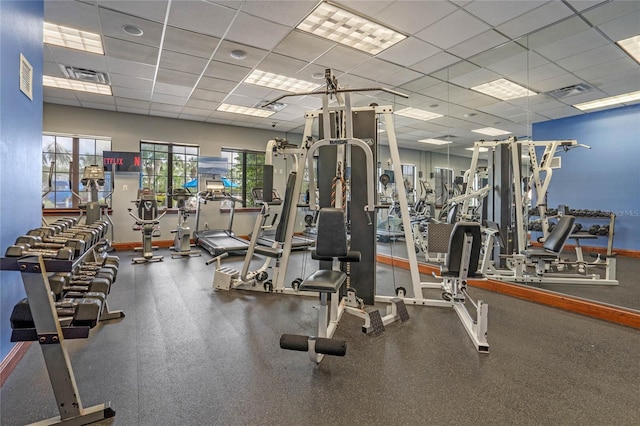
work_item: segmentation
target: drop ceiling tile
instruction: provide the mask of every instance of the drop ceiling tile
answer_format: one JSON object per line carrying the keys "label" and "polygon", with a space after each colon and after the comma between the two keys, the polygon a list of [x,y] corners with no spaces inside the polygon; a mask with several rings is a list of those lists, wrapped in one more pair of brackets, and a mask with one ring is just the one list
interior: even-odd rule
{"label": "drop ceiling tile", "polygon": [[297,58],[307,62],[311,62],[329,50],[329,49],[337,43],[297,30],[293,30],[275,47],[274,52],[283,55],[293,58]]}
{"label": "drop ceiling tile", "polygon": [[118,106],[117,109],[118,112],[127,113],[137,114],[142,115],[148,115],[148,109],[143,109],[131,107],[122,107]]}
{"label": "drop ceiling tile", "polygon": [[512,42],[494,48],[476,55],[467,60],[477,65],[483,67],[487,67],[500,62],[510,60],[518,55],[522,55],[525,59],[527,54],[527,49],[518,43]]}
{"label": "drop ceiling tile", "polygon": [[148,111],[151,102],[132,99],[129,99],[120,97],[116,97],[115,101],[118,108],[122,107],[126,107],[135,108]]}
{"label": "drop ceiling tile", "polygon": [[83,30],[90,32],[97,33],[96,29],[101,27],[99,21],[95,6],[84,3],[72,2],[57,2],[53,5],[52,2],[44,2],[44,10],[45,22],[48,22]]}
{"label": "drop ceiling tile", "polygon": [[[371,58],[370,60],[359,66],[351,70],[349,73],[358,76],[378,81],[388,76],[399,72],[404,69],[400,66],[375,58]],[[416,73],[416,79],[418,74]]]}
{"label": "drop ceiling tile", "polygon": [[194,115],[182,113],[180,113],[178,117],[179,119],[184,120],[194,121],[203,122],[208,117],[206,116]]}
{"label": "drop ceiling tile", "polygon": [[231,92],[235,87],[237,83],[232,81],[207,77],[203,76],[200,80],[197,86],[197,89],[203,89],[207,90],[220,92],[227,93]]}
{"label": "drop ceiling tile", "polygon": [[448,52],[462,58],[469,58],[479,53],[484,52],[509,41],[508,39],[497,32],[493,30],[489,30],[471,39],[450,48]]}
{"label": "drop ceiling tile", "polygon": [[54,96],[45,96],[43,100],[45,104],[46,103],[49,103],[59,105],[63,105],[74,106],[79,107],[81,102],[74,98],[73,99],[67,98],[57,98]]}
{"label": "drop ceiling tile", "polygon": [[552,61],[560,60],[568,56],[578,54],[594,48],[606,45],[608,42],[599,32],[594,29],[590,29],[585,31],[566,37],[554,43],[548,45],[535,48],[535,51]]}
{"label": "drop ceiling tile", "polygon": [[447,49],[457,44],[469,39],[490,29],[488,25],[464,12],[459,10],[447,16],[441,20],[421,31],[415,34],[416,37],[443,49]]}
{"label": "drop ceiling tile", "polygon": [[623,57],[623,58],[607,63],[597,65],[577,71],[574,74],[588,81],[600,78],[609,75],[638,69],[638,63],[629,57]]}
{"label": "drop ceiling tile", "polygon": [[281,1],[263,0],[261,1],[252,1],[244,3],[242,7],[242,11],[254,16],[284,25],[294,27],[300,22],[313,10],[317,3],[312,1]]}
{"label": "drop ceiling tile", "polygon": [[153,111],[162,111],[179,113],[182,109],[182,105],[174,105],[155,102],[151,102],[150,109]]}
{"label": "drop ceiling tile", "polygon": [[206,67],[208,60],[203,58],[188,55],[168,50],[162,50],[159,67],[184,72],[192,74],[200,75]]}
{"label": "drop ceiling tile", "polygon": [[164,94],[176,96],[186,98],[190,93],[192,89],[192,86],[183,86],[165,83],[157,81],[154,88],[154,92],[160,94]]}
{"label": "drop ceiling tile", "polygon": [[610,2],[607,2],[591,10],[586,11],[582,14],[589,22],[595,26],[598,26],[613,19],[640,11],[640,2],[636,1],[614,1]]}
{"label": "drop ceiling tile", "polygon": [[493,26],[497,26],[513,19],[538,7],[547,2],[547,0],[541,1],[525,1],[501,0],[497,1],[474,1],[463,8],[482,20]]}
{"label": "drop ceiling tile", "polygon": [[235,42],[245,44],[259,48],[269,50],[273,50],[287,34],[290,30],[289,27],[258,18],[241,12],[237,17],[227,34],[226,39]]}
{"label": "drop ceiling tile", "polygon": [[[274,98],[279,95],[274,95],[274,90],[269,88],[252,84],[242,83],[237,86],[233,92],[234,95],[245,96],[260,99],[269,99]],[[278,91],[279,94],[284,94],[284,92]]]}
{"label": "drop ceiling tile", "polygon": [[624,58],[625,54],[621,49],[613,45],[605,45],[579,54],[570,56],[556,61],[557,64],[568,71],[575,71],[596,65]]}
{"label": "drop ceiling tile", "polygon": [[110,57],[148,64],[155,65],[158,57],[158,48],[153,47],[113,38],[109,37],[105,37],[104,40],[105,54]]}
{"label": "drop ceiling tile", "polygon": [[389,88],[394,88],[403,84],[420,78],[424,74],[408,69],[403,69],[398,72],[382,78],[378,80],[381,83]]}
{"label": "drop ceiling tile", "polygon": [[109,57],[107,59],[109,73],[113,73],[123,75],[145,79],[153,79],[155,74],[155,65],[146,64],[134,61],[125,60],[117,58]]}
{"label": "drop ceiling tile", "polygon": [[212,36],[218,38],[222,37],[232,21],[236,11],[219,5],[203,1],[178,1],[172,3],[168,21],[168,25],[193,32]]}
{"label": "drop ceiling tile", "polygon": [[379,0],[369,0],[365,1],[355,0],[347,1],[336,1],[335,4],[339,7],[343,7],[364,17],[371,17],[376,15],[395,1],[390,0],[383,1]]}
{"label": "drop ceiling tile", "polygon": [[112,86],[112,92],[115,97],[119,97],[137,100],[148,101],[151,99],[151,92],[149,91],[138,90],[129,88],[125,88],[117,87]]}
{"label": "drop ceiling tile", "polygon": [[457,57],[445,52],[441,52],[425,60],[419,62],[411,66],[411,69],[425,74],[429,74],[435,71],[440,70],[461,60]]}
{"label": "drop ceiling tile", "polygon": [[525,85],[530,84],[532,85],[538,82],[562,76],[567,74],[565,70],[558,66],[553,63],[548,63],[539,67],[532,68],[524,79],[516,81],[517,83]]}
{"label": "drop ceiling tile", "polygon": [[88,102],[106,104],[115,105],[115,100],[113,96],[94,94],[95,93],[79,92],[79,90],[76,94],[77,99],[83,102]]}
{"label": "drop ceiling tile", "polygon": [[557,1],[551,1],[527,13],[509,21],[495,28],[502,33],[513,39],[534,31],[572,15],[572,12],[564,3]]}
{"label": "drop ceiling tile", "polygon": [[166,0],[154,0],[153,7],[149,7],[149,2],[146,0],[130,0],[126,1],[118,0],[99,0],[97,4],[101,7],[104,7],[121,12],[142,18],[162,23],[164,22],[168,1]]}
{"label": "drop ceiling tile", "polygon": [[182,97],[157,93],[153,93],[151,97],[152,104],[157,103],[183,106],[187,101],[186,97]]}
{"label": "drop ceiling tile", "polygon": [[[450,14],[454,12],[457,8],[449,3],[436,1],[396,1],[384,9],[384,10],[373,15],[376,20],[384,23],[394,29],[409,35],[414,34]],[[366,13],[372,13],[368,9]]]}
{"label": "drop ceiling tile", "polygon": [[59,64],[69,65],[99,71],[107,71],[107,61],[105,56],[57,46],[48,46],[48,49],[53,59]]}
{"label": "drop ceiling tile", "polygon": [[615,95],[640,90],[640,73],[636,70],[629,70],[627,71],[613,74],[605,75],[596,80],[592,80],[591,83],[596,87],[609,95]]}
{"label": "drop ceiling tile", "polygon": [[200,34],[194,32],[172,27],[166,27],[163,49],[169,50],[180,53],[207,59],[208,60],[214,52],[221,39],[206,35]]}
{"label": "drop ceiling tile", "polygon": [[396,44],[380,53],[375,57],[404,66],[409,66],[441,52],[441,49],[414,37],[409,37]]}
{"label": "drop ceiling tile", "polygon": [[209,77],[220,78],[227,80],[238,81],[242,81],[251,71],[251,69],[237,65],[221,62],[211,61],[203,74]]}
{"label": "drop ceiling tile", "polygon": [[324,67],[336,70],[348,71],[356,67],[370,59],[371,55],[340,45],[334,45],[334,47],[317,59],[314,63]]}
{"label": "drop ceiling tile", "polygon": [[515,55],[509,59],[502,60],[485,66],[485,67],[505,76],[511,76],[517,73],[526,73],[527,69],[538,67],[549,63],[549,60],[543,57],[539,54],[533,51],[525,52]]}
{"label": "drop ceiling tile", "polygon": [[[159,47],[161,43],[163,26],[159,23],[148,20],[137,18],[129,15],[103,8],[99,8],[99,12],[102,32],[103,36],[106,36],[155,47]],[[133,25],[141,29],[144,33],[140,36],[134,36],[127,33],[122,29],[126,25]]]}
{"label": "drop ceiling tile", "polygon": [[45,61],[43,63],[43,75],[51,76],[56,77],[65,78],[57,63],[53,62]]}
{"label": "drop ceiling tile", "polygon": [[130,88],[148,91],[150,92],[152,88],[153,84],[153,80],[149,79],[144,79],[113,73],[109,73],[109,78],[110,76],[112,86],[116,86],[124,88]]}
{"label": "drop ceiling tile", "polygon": [[565,106],[559,108],[547,110],[540,114],[551,119],[558,119],[573,116],[584,114],[582,112],[571,106]]}
{"label": "drop ceiling tile", "polygon": [[[293,76],[299,73],[307,64],[306,62],[286,56],[273,53],[271,53],[261,62],[257,68],[262,71],[288,76]],[[307,82],[310,78],[304,78]],[[245,74],[242,79],[247,75]]]}
{"label": "drop ceiling tile", "polygon": [[81,101],[81,107],[84,108],[96,109],[101,110],[116,111],[116,106],[114,105],[89,102]]}
{"label": "drop ceiling tile", "polygon": [[197,116],[201,118],[204,117],[208,117],[211,113],[212,109],[207,108],[207,109],[196,108],[190,107],[185,106],[182,110],[181,113],[181,117],[182,119],[182,115],[187,114],[193,116]]}
{"label": "drop ceiling tile", "polygon": [[579,11],[583,11],[590,8],[607,3],[607,1],[603,0],[567,0],[567,4],[568,3],[577,10]]}
{"label": "drop ceiling tile", "polygon": [[227,95],[227,93],[225,93],[214,91],[202,89],[197,89],[192,92],[191,99],[196,99],[214,102],[222,102]]}
{"label": "drop ceiling tile", "polygon": [[495,80],[501,77],[500,75],[490,70],[483,68],[477,68],[457,76],[452,77],[448,80],[452,83],[464,87],[469,88]]}
{"label": "drop ceiling tile", "polygon": [[44,86],[43,91],[44,96],[49,98],[68,99],[77,100],[76,94],[77,92],[72,90],[64,89],[57,88]]}
{"label": "drop ceiling tile", "polygon": [[441,81],[430,76],[424,76],[420,78],[408,83],[403,84],[399,89],[408,92],[420,92],[425,89],[432,86],[440,83]]}
{"label": "drop ceiling tile", "polygon": [[180,86],[191,87],[195,85],[198,78],[198,75],[186,73],[178,71],[170,70],[164,68],[160,68],[157,73],[156,82],[166,83]]}
{"label": "drop ceiling tile", "polygon": [[220,102],[212,102],[203,100],[195,99],[191,99],[184,105],[189,108],[195,108],[203,110],[208,110],[210,113],[215,110],[219,106]]}
{"label": "drop ceiling tile", "polygon": [[177,119],[179,115],[179,113],[170,112],[155,110],[150,110],[150,115],[159,117],[172,118]]}
{"label": "drop ceiling tile", "polygon": [[598,26],[598,28],[614,41],[622,40],[640,34],[640,11],[638,12],[630,13],[622,17],[612,20]]}
{"label": "drop ceiling tile", "polygon": [[531,89],[539,93],[544,93],[581,83],[583,83],[581,79],[571,74],[564,74],[545,80],[538,81],[531,84]]}
{"label": "drop ceiling tile", "polygon": [[[218,48],[213,59],[220,62],[224,62],[249,68],[254,68],[257,64],[261,62],[268,53],[268,51],[244,45],[238,43],[230,42],[225,40]],[[247,55],[245,59],[239,60],[231,57],[231,52],[235,50],[243,50]]]}

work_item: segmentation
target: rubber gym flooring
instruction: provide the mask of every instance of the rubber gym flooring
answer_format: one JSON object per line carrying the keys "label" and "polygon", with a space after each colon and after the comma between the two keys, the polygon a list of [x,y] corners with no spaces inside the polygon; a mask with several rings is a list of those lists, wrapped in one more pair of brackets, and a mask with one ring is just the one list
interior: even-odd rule
{"label": "rubber gym flooring", "polygon": [[[305,353],[280,350],[278,341],[282,333],[311,334],[317,323],[317,300],[313,298],[241,291],[214,291],[211,284],[215,265],[205,266],[206,257],[171,259],[169,250],[160,250],[166,259],[159,263],[131,265],[132,252],[118,252],[121,267],[109,300],[109,308],[125,310],[125,319],[96,326],[88,340],[66,341],[84,407],[111,401],[117,413],[115,419],[104,424],[131,425],[324,425],[360,424],[375,425],[640,425],[640,331],[473,288],[471,294],[489,303],[489,354],[477,353],[453,309],[409,306],[410,321],[389,325],[381,336],[373,337],[361,333],[361,319],[345,315],[335,336],[348,340],[346,357],[327,357],[316,367]],[[43,420],[58,414],[39,346],[33,344],[0,391],[0,424],[10,426]],[[378,265],[378,292],[392,294],[394,284],[408,286],[408,272]],[[301,275],[301,260],[307,256],[306,275],[316,268],[306,253],[294,253],[289,275]],[[224,261],[237,265],[241,258],[229,258]],[[629,266],[620,261],[619,270]]]}

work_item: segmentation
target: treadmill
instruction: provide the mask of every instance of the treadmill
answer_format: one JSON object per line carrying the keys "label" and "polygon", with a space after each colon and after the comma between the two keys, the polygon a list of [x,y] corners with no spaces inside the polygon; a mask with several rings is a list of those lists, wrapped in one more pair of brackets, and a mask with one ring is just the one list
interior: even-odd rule
{"label": "treadmill", "polygon": [[[269,225],[264,224],[268,219],[268,217],[263,218],[262,230],[256,241],[257,244],[269,247],[273,247],[275,242],[276,226],[276,221],[278,217],[278,213],[275,213]],[[315,239],[304,236],[293,235],[291,241],[291,250],[300,250],[309,248],[315,244]],[[252,193],[254,200],[259,203],[262,203],[263,199],[263,188],[253,188]],[[276,189],[273,189],[272,194],[272,205],[282,205],[282,199]],[[282,215],[284,212],[280,211]]]}
{"label": "treadmill", "polygon": [[[232,230],[235,208],[235,204],[238,200],[225,191],[224,185],[222,181],[212,180],[206,180],[206,190],[198,193],[198,200],[196,212],[196,219],[195,230],[193,235],[196,245],[201,247],[215,257],[225,253],[243,255],[249,247],[249,241],[236,237]],[[229,220],[227,229],[200,229],[199,226],[201,206],[208,201],[223,201],[228,199],[232,202],[229,216]]]}

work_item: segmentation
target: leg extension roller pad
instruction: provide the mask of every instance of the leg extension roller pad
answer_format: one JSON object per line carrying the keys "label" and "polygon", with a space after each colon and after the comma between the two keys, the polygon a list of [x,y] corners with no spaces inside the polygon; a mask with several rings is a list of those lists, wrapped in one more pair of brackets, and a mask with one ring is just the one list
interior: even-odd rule
{"label": "leg extension roller pad", "polygon": [[280,347],[283,349],[307,352],[309,349],[309,339],[315,339],[315,352],[322,354],[336,356],[344,356],[346,353],[346,341],[343,340],[317,337],[315,338],[307,336],[301,335],[283,334],[280,339]]}

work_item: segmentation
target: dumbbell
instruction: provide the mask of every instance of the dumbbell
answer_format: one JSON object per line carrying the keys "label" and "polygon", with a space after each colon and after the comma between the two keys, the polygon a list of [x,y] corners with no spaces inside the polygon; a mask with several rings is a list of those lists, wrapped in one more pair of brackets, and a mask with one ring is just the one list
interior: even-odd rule
{"label": "dumbbell", "polygon": [[604,225],[598,229],[598,235],[605,236],[609,234],[609,225]]}
{"label": "dumbbell", "polygon": [[41,227],[28,231],[26,235],[40,236],[43,240],[48,239],[54,240],[61,238],[74,238],[84,240],[87,247],[93,245],[98,233],[87,230],[81,230],[73,231],[69,229],[63,230],[65,231],[56,232],[54,228],[50,227]]}
{"label": "dumbbell", "polygon": [[548,228],[549,232],[554,231],[552,230],[556,227],[556,223],[554,222],[549,222],[548,224]]}
{"label": "dumbbell", "polygon": [[600,226],[596,224],[594,224],[589,228],[588,233],[592,235],[597,235],[599,231]]}
{"label": "dumbbell", "polygon": [[28,245],[33,248],[42,249],[56,249],[67,248],[72,249],[74,253],[74,257],[77,257],[83,254],[85,250],[85,241],[77,239],[71,238],[59,242],[43,241],[42,237],[28,235],[24,235],[17,238],[14,245]]}
{"label": "dumbbell", "polygon": [[[66,317],[72,317],[70,325],[94,327],[97,323],[101,314],[104,298],[99,295],[92,295],[91,297],[67,299],[55,303],[56,312],[59,319]],[[26,297],[15,305],[10,318],[11,325],[13,329],[28,328],[35,328],[30,307]]]}
{"label": "dumbbell", "polygon": [[74,256],[74,250],[68,247],[64,247],[56,250],[56,249],[33,248],[26,244],[21,244],[19,245],[12,245],[8,247],[5,253],[5,257],[13,257],[36,256],[41,255],[45,258],[60,260],[72,260]]}
{"label": "dumbbell", "polygon": [[574,231],[577,232],[581,231],[583,227],[584,226],[580,223],[575,223],[574,227]]}
{"label": "dumbbell", "polygon": [[[111,283],[107,278],[97,277],[93,278],[89,277],[77,277],[70,273],[56,273],[49,277],[49,282],[53,292],[58,295],[70,292],[95,292],[109,295]],[[60,292],[56,293],[57,289]],[[56,290],[54,290],[54,285]]]}

